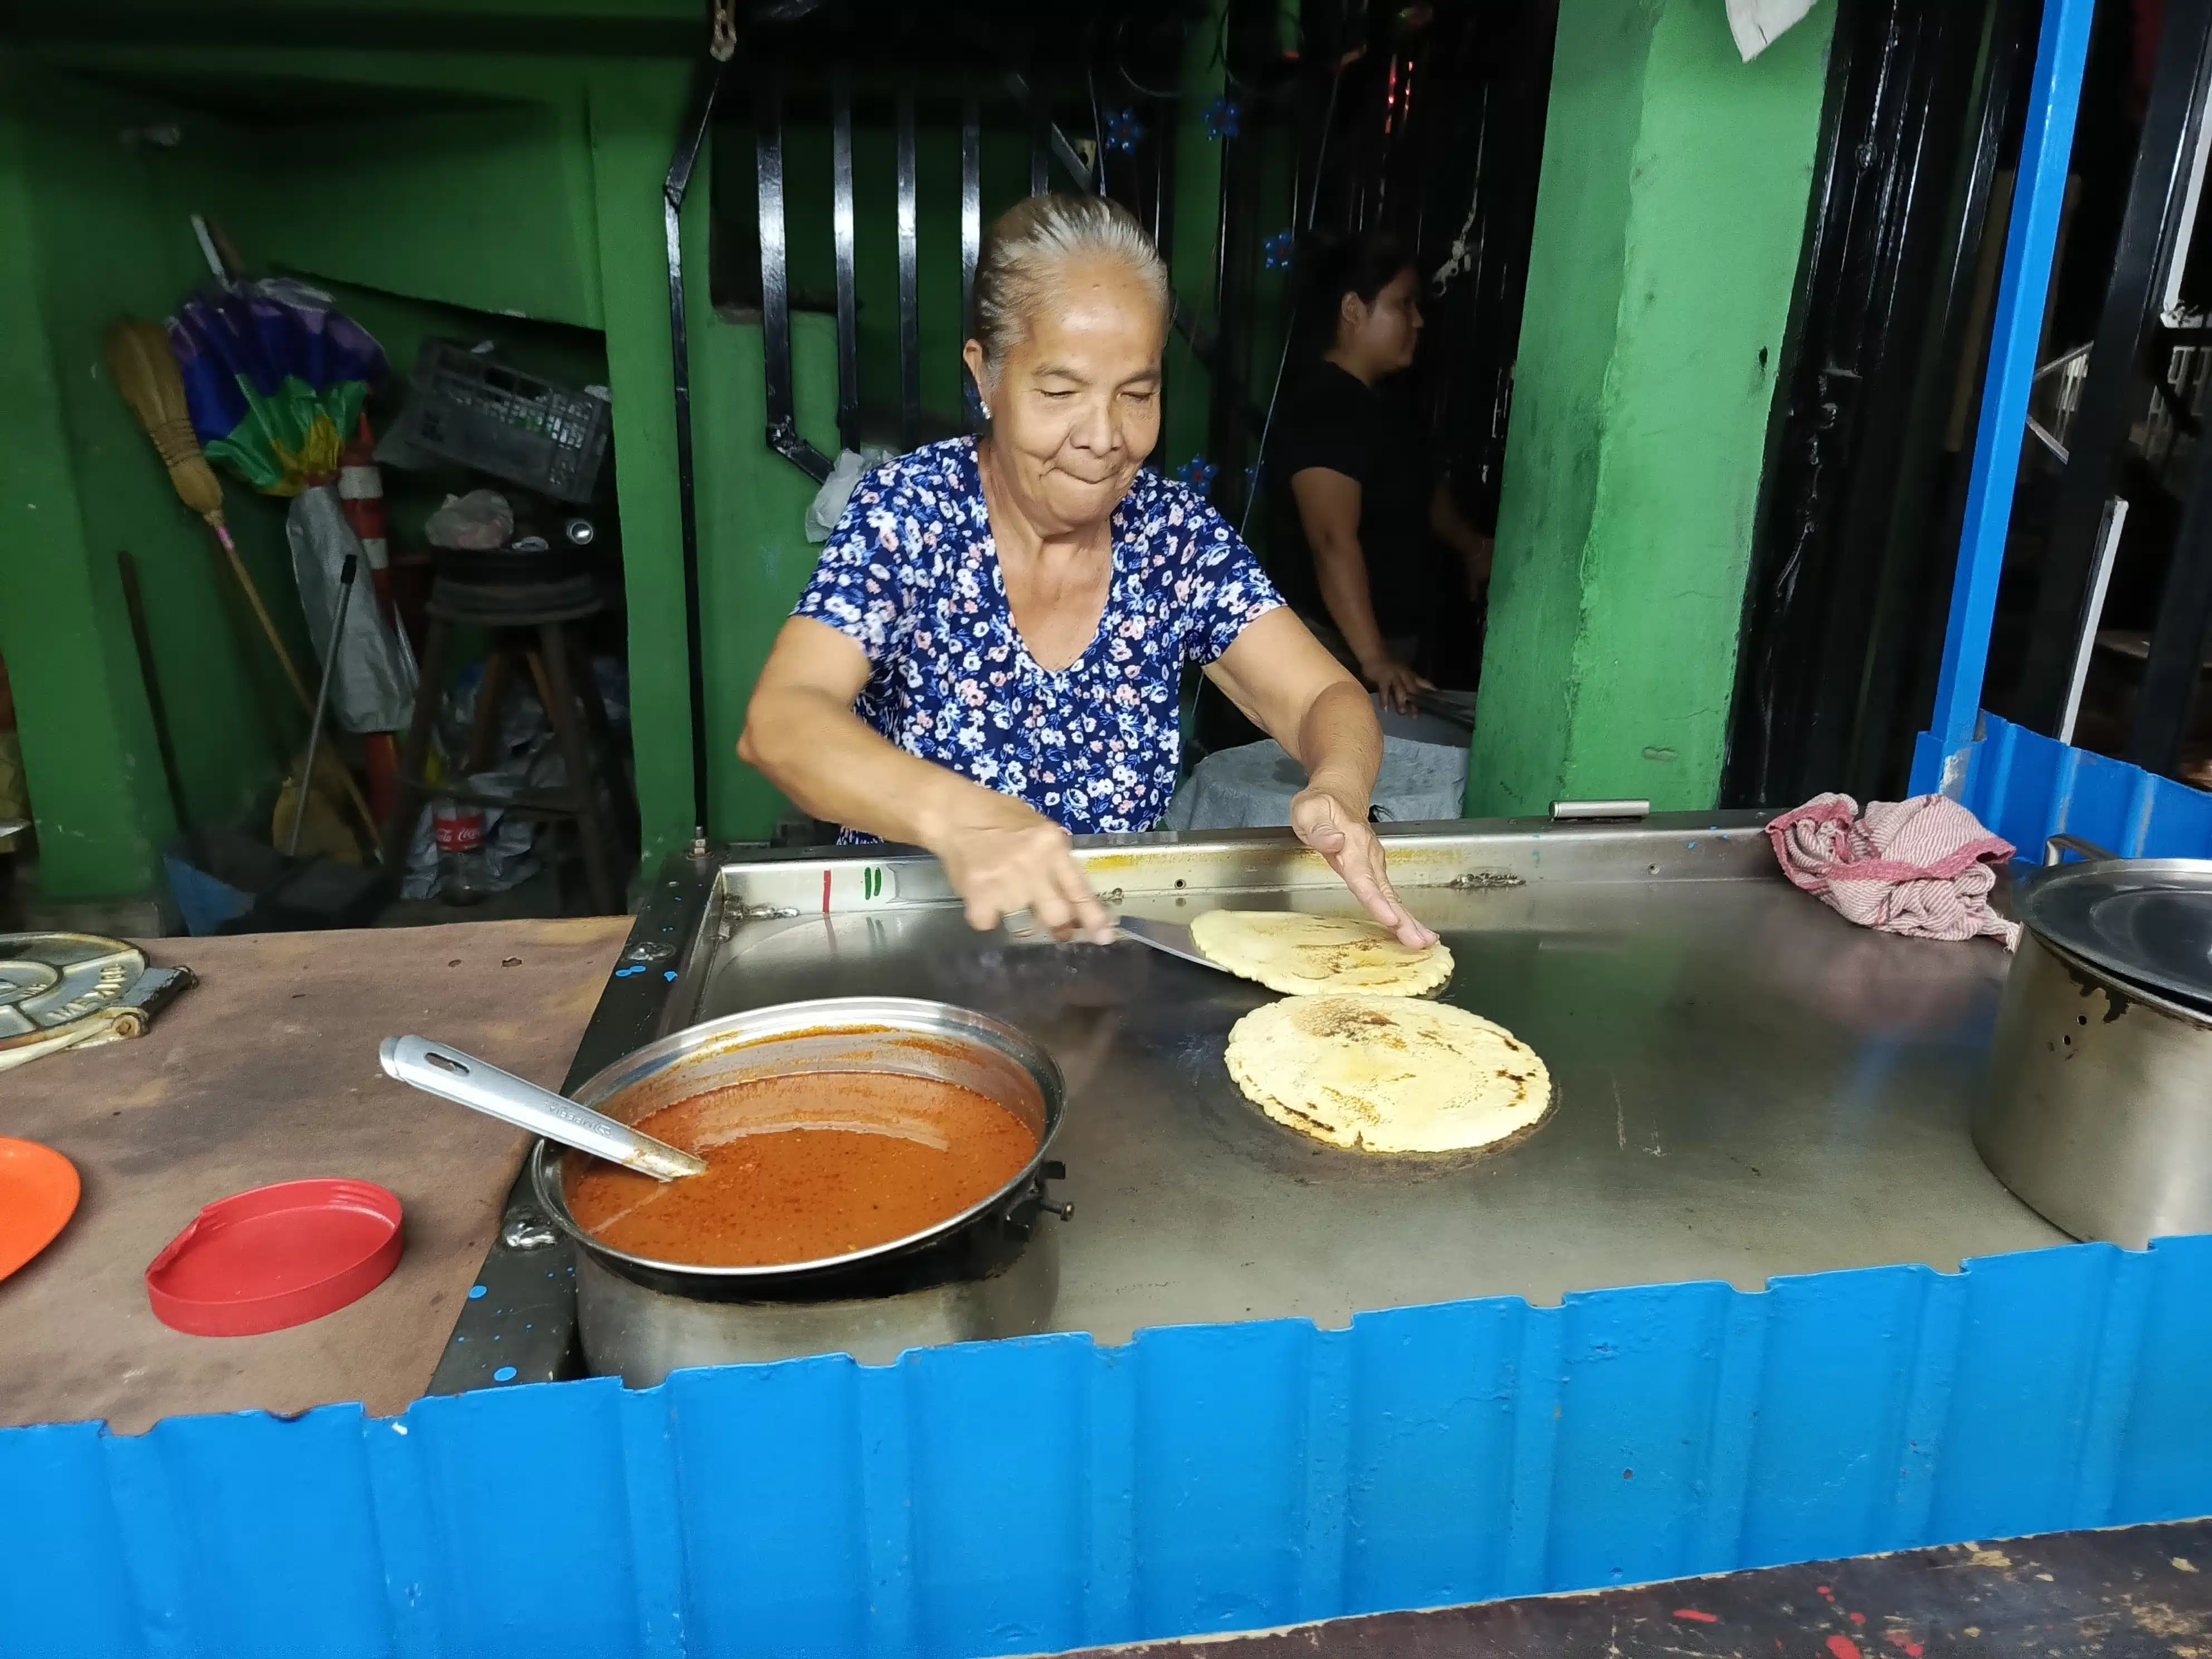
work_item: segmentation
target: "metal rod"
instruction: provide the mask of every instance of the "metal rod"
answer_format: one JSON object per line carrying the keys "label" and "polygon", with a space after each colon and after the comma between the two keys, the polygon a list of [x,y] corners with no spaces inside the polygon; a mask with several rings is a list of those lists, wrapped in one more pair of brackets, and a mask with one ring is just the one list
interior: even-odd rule
{"label": "metal rod", "polygon": [[[1169,270],[1173,270],[1173,175],[1171,145],[1164,131],[1175,109],[1171,104],[1152,106],[1146,141],[1153,161],[1152,234],[1160,258]],[[1157,471],[1166,468],[1167,422],[1162,419],[1149,461]],[[1164,352],[1158,405],[1164,410],[1168,405],[1169,380],[1171,371],[1167,354]],[[1171,309],[1176,303],[1170,295]]]}
{"label": "metal rod", "polygon": [[1047,101],[1039,91],[1031,87],[1027,90],[1030,117],[1030,195],[1045,194],[1050,188],[1051,141],[1056,133]]}
{"label": "metal rod", "polygon": [[2108,500],[2101,523],[2089,594],[2074,656],[2066,697],[2056,737],[2062,744],[2072,742],[2117,552],[2130,504],[2126,498],[2116,495]]}
{"label": "metal rod", "polygon": [[1032,91],[1030,81],[1020,72],[1010,72],[1005,81],[1017,100],[1030,106],[1035,123],[1033,148],[1042,147],[1048,154],[1042,164],[1032,154],[1032,195],[1049,190],[1049,165],[1055,158],[1081,191],[1091,191],[1094,169],[1084,162],[1080,154],[1050,116],[1048,98]]}
{"label": "metal rod", "polygon": [[900,89],[896,100],[896,224],[898,279],[901,431],[902,446],[910,450],[919,443],[921,422],[921,353],[919,311],[915,96],[909,86]]}
{"label": "metal rod", "polygon": [[2044,13],[1970,482],[1965,528],[1954,580],[1931,726],[1918,746],[1912,772],[1915,793],[1963,785],[1965,754],[1974,738],[2026,422],[2095,0],[2049,0]]}
{"label": "metal rod", "polygon": [[681,558],[684,598],[692,789],[696,823],[702,828],[708,823],[708,755],[693,434],[690,414],[688,337],[680,214],[726,71],[726,62],[702,66],[695,79],[694,101],[689,121],[671,161],[663,187],[664,238],[669,296]]}
{"label": "metal rod", "polygon": [[343,557],[331,632],[325,648],[323,669],[312,720],[303,770],[295,794],[295,809],[285,851],[288,856],[296,856],[336,665],[343,643],[343,631],[362,555],[349,552]]}
{"label": "metal rod", "polygon": [[200,839],[185,796],[164,696],[155,666],[137,562],[130,550],[118,551],[118,574],[160,763],[176,824],[193,862],[205,869]]}
{"label": "metal rod", "polygon": [[963,331],[973,327],[972,298],[974,281],[980,254],[981,228],[981,118],[979,101],[972,95],[963,100],[962,118],[961,252],[962,256],[962,313]]}
{"label": "metal rod", "polygon": [[[963,100],[961,134],[961,339],[963,345],[975,327],[973,304],[973,290],[981,234],[981,115],[979,100],[971,94]],[[963,416],[973,428],[973,411],[980,407],[980,393],[963,360],[961,366]]]}
{"label": "metal rod", "polygon": [[2192,118],[2193,132],[2187,142],[2191,158],[2180,213],[2166,257],[2160,307],[2160,320],[2167,327],[2179,327],[2184,320],[2185,312],[2181,290],[2194,240],[2195,228],[2203,198],[2209,159],[2212,159],[2212,90],[2205,80],[2212,75],[2212,61],[2201,67],[2197,103]]}
{"label": "metal rod", "polygon": [[833,234],[836,295],[836,342],[838,358],[838,424],[842,443],[848,449],[859,449],[860,393],[857,334],[857,289],[855,270],[852,97],[850,70],[841,65],[832,74]]}
{"label": "metal rod", "polygon": [[1556,823],[1642,820],[1650,814],[1650,803],[1647,799],[1617,799],[1582,800],[1568,799],[1555,800],[1550,804],[1550,818]]}

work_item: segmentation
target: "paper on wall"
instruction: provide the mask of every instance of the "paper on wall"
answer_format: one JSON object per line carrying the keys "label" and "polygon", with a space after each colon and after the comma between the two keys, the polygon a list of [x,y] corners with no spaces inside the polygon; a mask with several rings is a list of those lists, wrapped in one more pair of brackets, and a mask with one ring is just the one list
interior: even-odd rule
{"label": "paper on wall", "polygon": [[1755,58],[1770,44],[1808,14],[1814,0],[1726,0],[1729,26],[1744,63]]}

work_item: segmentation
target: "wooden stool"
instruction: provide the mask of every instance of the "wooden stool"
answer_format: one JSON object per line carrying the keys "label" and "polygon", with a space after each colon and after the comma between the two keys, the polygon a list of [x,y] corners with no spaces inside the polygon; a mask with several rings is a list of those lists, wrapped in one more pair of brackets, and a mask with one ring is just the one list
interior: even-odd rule
{"label": "wooden stool", "polygon": [[[602,915],[623,912],[623,882],[617,861],[620,837],[605,811],[601,783],[620,812],[630,810],[629,790],[615,760],[611,724],[590,663],[573,626],[603,609],[590,585],[569,582],[485,586],[438,580],[432,586],[416,702],[398,765],[398,805],[385,831],[385,867],[395,882],[404,875],[408,848],[423,800],[433,796],[532,817],[575,822],[593,903]],[[470,791],[462,781],[490,763],[518,664],[527,668],[562,757],[567,783],[558,793],[503,798]],[[442,692],[453,629],[459,623],[486,629],[492,637],[466,750],[450,784],[434,787],[425,781],[424,768]]]}

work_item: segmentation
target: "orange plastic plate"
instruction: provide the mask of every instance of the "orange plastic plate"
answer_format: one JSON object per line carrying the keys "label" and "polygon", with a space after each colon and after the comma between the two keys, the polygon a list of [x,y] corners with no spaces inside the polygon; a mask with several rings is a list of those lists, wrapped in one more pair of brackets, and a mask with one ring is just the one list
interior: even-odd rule
{"label": "orange plastic plate", "polygon": [[5,1279],[33,1258],[56,1237],[73,1214],[81,1196],[81,1181],[75,1167],[64,1156],[40,1144],[0,1137],[0,1279]]}

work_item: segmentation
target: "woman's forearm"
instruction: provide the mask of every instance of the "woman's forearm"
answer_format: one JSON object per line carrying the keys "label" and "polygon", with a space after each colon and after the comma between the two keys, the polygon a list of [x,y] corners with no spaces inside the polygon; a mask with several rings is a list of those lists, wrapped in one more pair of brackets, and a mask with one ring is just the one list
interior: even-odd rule
{"label": "woman's forearm", "polygon": [[1314,549],[1317,581],[1326,609],[1363,669],[1382,662],[1389,655],[1375,616],[1364,552],[1357,540],[1326,541]]}
{"label": "woman's forearm", "polygon": [[748,710],[738,754],[813,817],[902,843],[932,846],[949,817],[954,793],[980,787],[892,744],[825,691],[805,685],[758,691]]}
{"label": "woman's forearm", "polygon": [[1430,524],[1433,534],[1465,557],[1473,558],[1484,552],[1487,541],[1465,516],[1448,482],[1439,481],[1431,495]]}
{"label": "woman's forearm", "polygon": [[1348,679],[1340,679],[1315,695],[1297,727],[1294,753],[1307,772],[1310,787],[1324,790],[1364,814],[1370,803],[1382,756],[1381,732],[1366,691]]}

